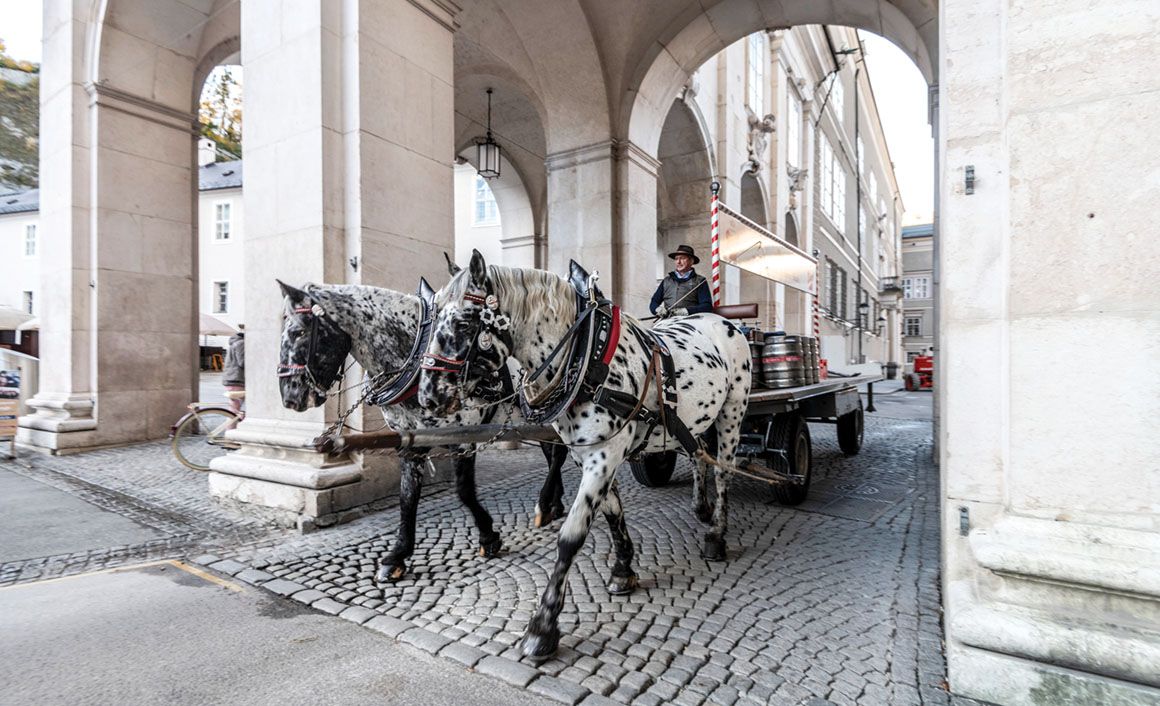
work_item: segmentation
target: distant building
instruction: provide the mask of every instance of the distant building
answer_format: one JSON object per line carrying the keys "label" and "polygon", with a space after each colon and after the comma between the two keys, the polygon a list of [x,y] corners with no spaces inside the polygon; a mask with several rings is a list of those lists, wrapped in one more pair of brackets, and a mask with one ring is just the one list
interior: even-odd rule
{"label": "distant building", "polygon": [[902,227],[902,260],[903,270],[902,279],[903,301],[903,345],[908,365],[917,356],[932,349],[934,344],[933,241],[933,223]]}
{"label": "distant building", "polygon": [[[212,144],[203,139],[199,147],[199,310],[235,328],[245,323],[244,300],[241,294],[243,285],[243,240],[242,161],[215,162]],[[35,316],[39,316],[42,297],[40,286],[41,239],[46,235],[40,231],[39,204],[40,190],[32,190],[0,194],[0,305],[19,309]],[[227,338],[222,336],[200,336],[199,340],[203,346],[223,347]]]}

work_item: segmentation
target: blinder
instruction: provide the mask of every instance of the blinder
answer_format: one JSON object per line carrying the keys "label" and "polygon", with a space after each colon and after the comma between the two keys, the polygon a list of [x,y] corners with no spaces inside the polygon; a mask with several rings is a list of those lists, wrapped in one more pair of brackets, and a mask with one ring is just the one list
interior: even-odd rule
{"label": "blinder", "polygon": [[[335,381],[325,386],[319,380],[319,376],[315,374],[319,323],[325,316],[325,310],[318,303],[308,307],[294,307],[293,313],[309,317],[310,324],[307,333],[307,352],[304,364],[286,363],[279,363],[277,367],[279,378],[303,376],[313,392],[324,398]],[[338,362],[338,380],[342,380],[343,375],[341,361]],[[344,332],[339,331],[342,336],[350,337]]]}
{"label": "blinder", "polygon": [[[491,283],[487,282],[488,293],[484,296],[468,293],[463,296],[464,301],[469,301],[482,307],[478,317],[478,327],[463,358],[450,358],[429,353],[424,355],[420,369],[437,372],[455,373],[459,375],[461,383],[469,379],[473,367],[482,367],[483,371],[477,383],[494,392],[505,376],[506,356],[500,356],[495,349],[496,340],[504,344],[509,355],[514,347],[510,332],[511,317],[499,311],[499,299],[491,290]],[[489,362],[490,366],[480,366],[481,352],[487,354],[484,358]]]}

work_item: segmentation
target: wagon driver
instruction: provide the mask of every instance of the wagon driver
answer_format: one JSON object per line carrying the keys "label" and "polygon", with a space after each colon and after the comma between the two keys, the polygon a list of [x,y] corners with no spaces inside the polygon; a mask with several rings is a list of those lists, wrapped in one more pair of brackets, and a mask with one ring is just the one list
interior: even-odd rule
{"label": "wagon driver", "polygon": [[693,266],[700,262],[692,247],[682,244],[673,252],[667,256],[675,262],[675,269],[667,274],[659,285],[650,302],[650,311],[659,318],[711,312],[713,308],[710,289],[706,278],[697,274]]}

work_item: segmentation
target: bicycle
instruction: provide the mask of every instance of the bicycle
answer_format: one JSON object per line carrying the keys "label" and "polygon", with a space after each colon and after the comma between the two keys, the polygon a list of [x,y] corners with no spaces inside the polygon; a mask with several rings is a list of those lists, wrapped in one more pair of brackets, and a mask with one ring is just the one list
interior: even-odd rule
{"label": "bicycle", "polygon": [[[198,471],[209,471],[211,460],[239,447],[238,443],[226,439],[225,433],[236,426],[244,418],[245,414],[215,403],[208,404],[193,403],[188,406],[189,411],[171,427],[171,447],[178,461],[190,469]],[[239,391],[226,391],[226,398],[244,400],[245,392]]]}

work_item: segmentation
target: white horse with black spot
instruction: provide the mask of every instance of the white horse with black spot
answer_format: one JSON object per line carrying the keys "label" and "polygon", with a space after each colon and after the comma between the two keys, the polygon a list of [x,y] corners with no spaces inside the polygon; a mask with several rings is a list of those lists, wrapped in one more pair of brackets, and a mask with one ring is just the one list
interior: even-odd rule
{"label": "white horse with black spot", "polygon": [[[558,617],[562,609],[566,576],[589,531],[596,510],[602,511],[609,524],[617,557],[607,589],[613,594],[628,594],[637,586],[632,564],[633,553],[615,477],[617,467],[631,455],[677,448],[671,414],[683,421],[686,441],[706,432],[715,432],[717,460],[727,464],[733,462],[750,390],[750,354],[745,337],[732,323],[714,314],[700,314],[660,322],[650,331],[609,303],[603,305],[611,322],[603,327],[589,358],[602,379],[594,395],[590,370],[586,369],[579,382],[568,357],[559,355],[585,326],[577,322],[595,310],[596,295],[585,296],[575,264],[571,281],[545,271],[487,266],[480,252],[474,252],[469,268],[457,274],[437,295],[438,318],[419,382],[419,403],[435,414],[448,415],[460,407],[462,390],[469,389],[469,376],[487,374],[484,365],[467,365],[482,346],[513,356],[527,371],[537,371],[545,382],[535,390],[525,383],[522,402],[544,398],[572,382],[584,388],[574,396],[563,395],[567,404],[551,422],[582,471],[581,486],[559,534],[557,563],[521,644],[523,654],[539,658],[554,654],[559,642]],[[724,560],[727,523],[727,476],[715,468],[716,503],[711,500],[706,484],[710,466],[698,459],[694,480],[694,504],[697,517],[711,525],[704,539],[703,555],[708,559]],[[657,364],[665,347],[671,355],[672,365]],[[671,370],[662,382],[661,367]]]}

